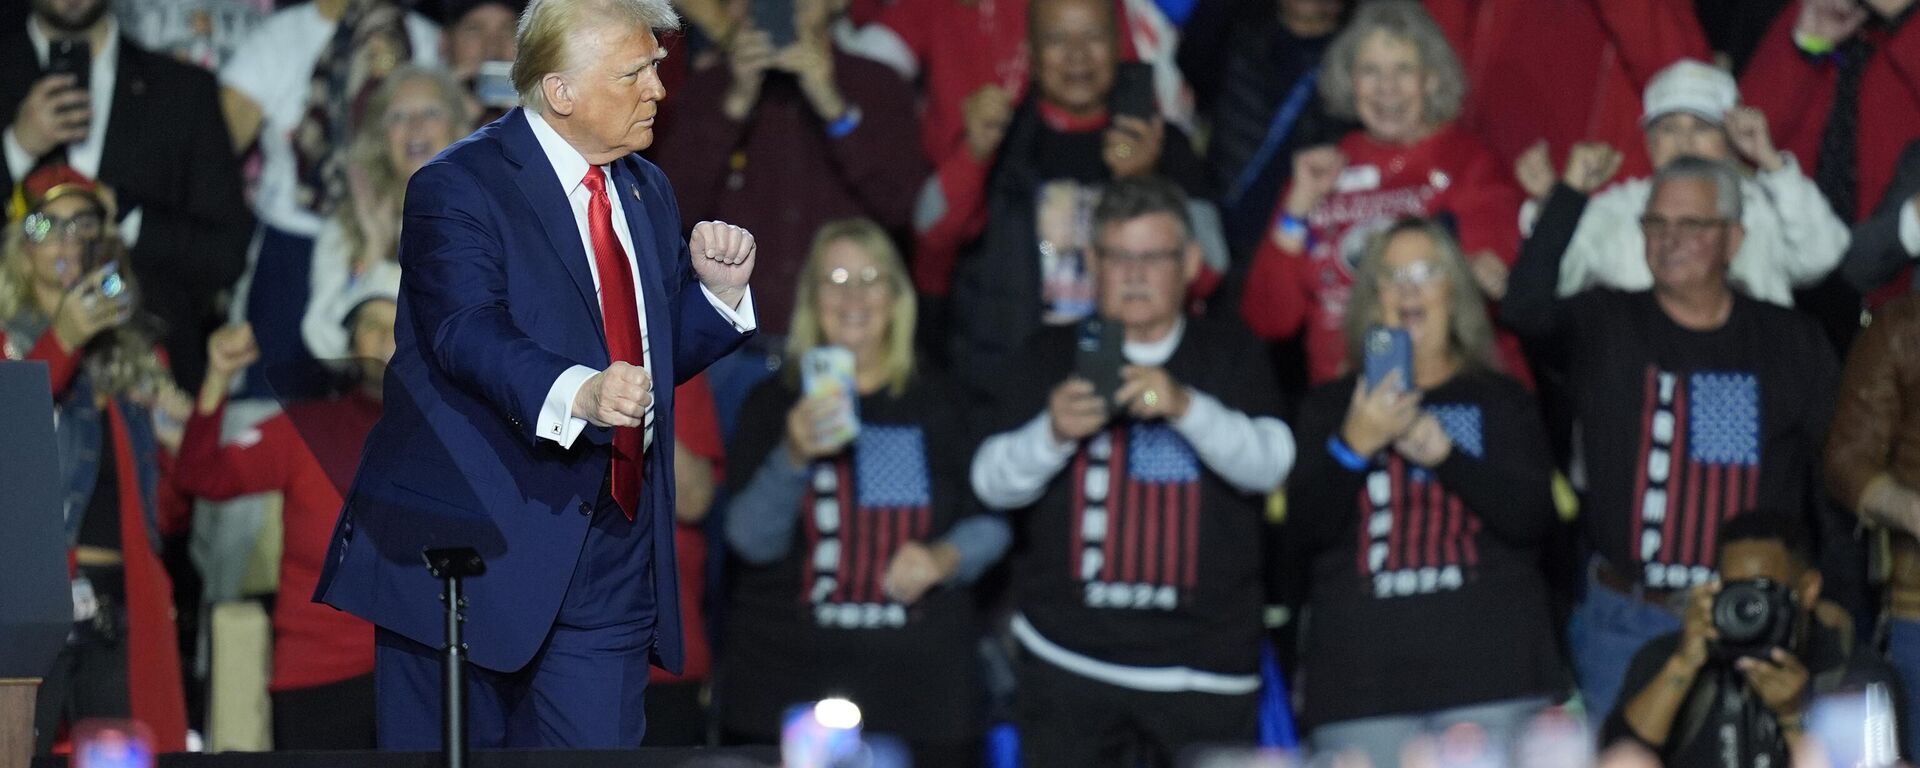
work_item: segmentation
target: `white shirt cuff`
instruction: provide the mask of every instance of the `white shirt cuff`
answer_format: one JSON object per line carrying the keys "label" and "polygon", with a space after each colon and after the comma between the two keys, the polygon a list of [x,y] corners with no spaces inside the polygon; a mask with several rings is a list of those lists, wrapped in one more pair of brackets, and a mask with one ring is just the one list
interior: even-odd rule
{"label": "white shirt cuff", "polygon": [[589,424],[586,419],[571,416],[571,407],[579,389],[586,381],[599,372],[586,366],[574,365],[556,378],[543,404],[536,427],[538,437],[550,440],[568,449]]}
{"label": "white shirt cuff", "polygon": [[704,285],[700,285],[701,291],[713,307],[731,324],[737,332],[743,333],[757,329],[757,319],[750,287],[745,289],[738,308],[730,307]]}
{"label": "white shirt cuff", "polygon": [[21,182],[32,168],[36,159],[30,156],[17,139],[15,132],[12,128],[7,128],[0,136],[0,145],[3,145],[7,165],[12,176],[11,183],[16,185]]}
{"label": "white shirt cuff", "polygon": [[1910,201],[1901,201],[1898,223],[1898,233],[1901,246],[1910,256],[1920,256],[1920,213]]}

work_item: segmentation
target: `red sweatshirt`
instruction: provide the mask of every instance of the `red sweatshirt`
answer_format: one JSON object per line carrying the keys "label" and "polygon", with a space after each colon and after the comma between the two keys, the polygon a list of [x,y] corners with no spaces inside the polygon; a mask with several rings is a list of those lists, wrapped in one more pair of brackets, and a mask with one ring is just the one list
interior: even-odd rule
{"label": "red sweatshirt", "polygon": [[1605,140],[1626,155],[1620,178],[1645,177],[1650,171],[1641,127],[1642,89],[1655,73],[1683,57],[1711,61],[1711,51],[1689,0],[1425,0],[1425,4],[1459,55],[1468,77],[1467,102],[1460,121],[1509,163],[1534,142],[1545,137],[1558,161],[1574,141]]}
{"label": "red sweatshirt", "polygon": [[372,673],[374,666],[374,629],[368,622],[311,600],[347,487],[358,463],[360,450],[382,407],[361,395],[338,399],[294,404],[226,444],[220,442],[224,405],[209,415],[195,414],[187,423],[173,480],[177,487],[192,495],[217,501],[267,491],[281,492],[284,543],[272,623],[274,634],[270,692],[309,688]]}
{"label": "red sweatshirt", "polygon": [[[1304,332],[1310,379],[1316,385],[1339,377],[1345,369],[1345,318],[1354,267],[1363,254],[1369,236],[1384,229],[1403,216],[1451,215],[1464,253],[1490,251],[1511,266],[1519,247],[1518,213],[1523,197],[1503,162],[1463,129],[1450,124],[1416,145],[1403,147],[1376,142],[1360,130],[1350,134],[1338,144],[1348,161],[1335,191],[1308,215],[1309,245],[1305,254],[1284,251],[1273,236],[1264,239],[1255,254],[1243,300],[1242,315],[1254,333],[1269,339],[1289,338]],[[1499,342],[1502,364],[1508,374],[1530,382],[1517,342],[1503,333]],[[1284,189],[1274,215],[1276,223],[1283,212],[1287,193]]]}

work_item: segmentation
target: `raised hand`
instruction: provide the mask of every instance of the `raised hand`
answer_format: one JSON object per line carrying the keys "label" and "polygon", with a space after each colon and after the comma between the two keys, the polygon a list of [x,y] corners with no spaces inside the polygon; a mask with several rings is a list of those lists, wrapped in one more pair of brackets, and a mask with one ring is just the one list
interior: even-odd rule
{"label": "raised hand", "polygon": [[1531,199],[1537,201],[1544,201],[1549,194],[1556,179],[1556,173],[1551,160],[1549,146],[1545,139],[1541,139],[1532,145],[1516,159],[1514,168],[1515,178]]}
{"label": "raised hand", "polygon": [[985,160],[993,155],[1004,135],[1012,116],[1013,107],[1011,95],[1006,89],[996,84],[988,84],[977,89],[966,98],[962,106],[967,149],[976,160]]}
{"label": "raised hand", "polygon": [[1340,173],[1346,166],[1346,158],[1335,146],[1325,145],[1301,151],[1294,156],[1292,182],[1287,194],[1285,211],[1294,217],[1304,217],[1333,192]]}
{"label": "raised hand", "polygon": [[45,77],[34,83],[21,103],[12,127],[16,140],[30,157],[40,158],[58,147],[85,139],[89,132],[91,118],[88,93],[78,88],[77,78],[69,73]]}
{"label": "raised hand", "polygon": [[755,264],[755,241],[753,235],[744,228],[718,221],[703,221],[694,226],[689,241],[689,248],[693,267],[702,285],[731,307],[738,307],[741,299],[744,295]]}
{"label": "raised hand", "polygon": [[1623,159],[1621,153],[1603,142],[1582,142],[1574,145],[1570,150],[1563,177],[1564,184],[1584,195],[1589,195],[1607,182],[1620,169]]}
{"label": "raised hand", "polygon": [[1725,124],[1728,135],[1736,151],[1761,171],[1776,171],[1784,165],[1784,159],[1772,140],[1766,116],[1758,109],[1746,106],[1739,106],[1728,111],[1725,116]]}

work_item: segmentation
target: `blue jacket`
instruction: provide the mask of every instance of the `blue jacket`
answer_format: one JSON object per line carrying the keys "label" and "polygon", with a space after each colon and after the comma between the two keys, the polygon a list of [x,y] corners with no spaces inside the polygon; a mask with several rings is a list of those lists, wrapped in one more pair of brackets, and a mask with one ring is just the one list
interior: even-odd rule
{"label": "blue jacket", "polygon": [[[423,566],[423,547],[474,546],[486,560],[486,574],[467,580],[466,637],[473,663],[498,671],[519,670],[531,660],[553,624],[575,566],[610,462],[611,429],[588,427],[568,450],[534,434],[542,404],[557,377],[575,363],[602,370],[610,363],[590,265],[563,189],[524,115],[517,108],[447,149],[412,177],[405,199],[400,258],[403,271],[395,331],[396,350],[385,379],[385,411],[367,441],[314,598],[429,646],[445,640],[441,588]],[[746,339],[708,302],[699,287],[679,230],[680,217],[670,186],[659,168],[636,155],[613,162],[611,194],[625,195],[623,206],[634,242],[649,336],[656,413],[637,520],[652,522],[652,566],[658,635],[653,662],[677,673],[683,659],[673,531],[673,389]]]}

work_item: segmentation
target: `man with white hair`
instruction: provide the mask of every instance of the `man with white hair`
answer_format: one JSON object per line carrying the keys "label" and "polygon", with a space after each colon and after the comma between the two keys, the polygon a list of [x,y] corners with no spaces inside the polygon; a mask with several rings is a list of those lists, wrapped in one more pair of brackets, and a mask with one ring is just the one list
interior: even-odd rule
{"label": "man with white hair", "polygon": [[1564,367],[1578,436],[1576,473],[1583,481],[1581,531],[1594,552],[1583,602],[1574,610],[1568,641],[1588,713],[1597,719],[1615,707],[1624,670],[1642,644],[1679,628],[1688,590],[1713,579],[1721,527],[1732,516],[1764,503],[1804,517],[1821,534],[1822,557],[1830,588],[1825,594],[1844,596],[1858,588],[1857,566],[1825,568],[1834,559],[1845,560],[1846,524],[1820,501],[1814,473],[1826,436],[1839,372],[1827,338],[1810,318],[1732,290],[1728,272],[1745,236],[1739,173],[1724,163],[1688,156],[1669,162],[1655,174],[1639,226],[1644,237],[1643,266],[1652,276],[1650,290],[1622,291],[1598,286],[1566,298],[1555,292],[1562,257],[1586,200],[1619,167],[1619,154],[1604,145],[1576,144],[1563,180],[1553,186],[1534,232],[1524,244],[1501,305],[1501,321]]}
{"label": "man with white hair", "polygon": [[439,747],[441,587],[421,562],[423,549],[472,546],[485,561],[485,574],[466,578],[467,711],[473,747],[621,748],[641,743],[649,662],[676,672],[683,661],[673,551],[673,388],[740,344],[756,327],[747,283],[754,264],[754,239],[744,228],[702,221],[683,242],[672,190],[660,170],[634,153],[649,146],[664,89],[657,73],[664,51],[654,32],[679,25],[666,0],[534,0],[519,23],[513,81],[524,104],[448,149],[412,177],[405,201],[394,356],[386,377],[385,411],[373,431],[332,540],[316,598],[375,623],[378,740],[383,749],[419,750]]}
{"label": "man with white hair", "polygon": [[[1648,156],[1657,170],[1686,155],[1729,163],[1744,159],[1755,171],[1740,184],[1744,238],[1727,275],[1735,287],[1749,296],[1781,306],[1794,306],[1794,289],[1816,285],[1837,266],[1849,243],[1849,231],[1792,153],[1775,148],[1765,116],[1752,107],[1737,104],[1739,93],[1732,75],[1696,60],[1684,59],[1661,70],[1647,85],[1642,122]],[[1637,224],[1652,193],[1652,178],[1636,178],[1619,183],[1591,198],[1561,262],[1558,291],[1564,297],[1595,286],[1634,291],[1650,289],[1654,281],[1645,258],[1645,240]],[[1554,180],[1543,142],[1521,160],[1521,178],[1536,199],[1544,200]]]}

